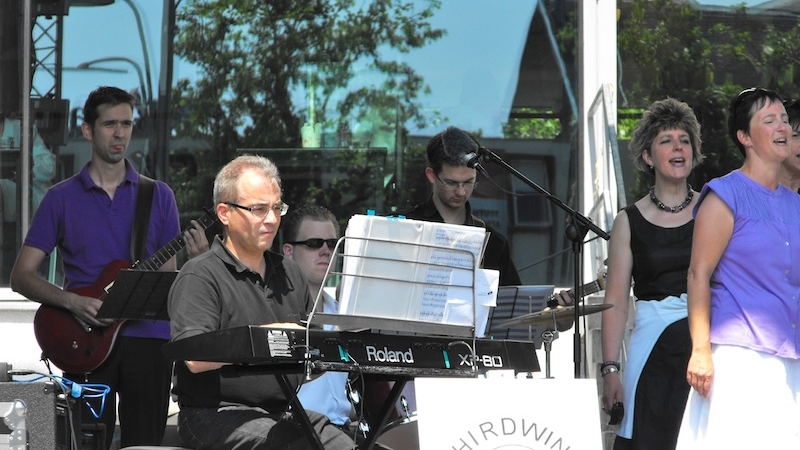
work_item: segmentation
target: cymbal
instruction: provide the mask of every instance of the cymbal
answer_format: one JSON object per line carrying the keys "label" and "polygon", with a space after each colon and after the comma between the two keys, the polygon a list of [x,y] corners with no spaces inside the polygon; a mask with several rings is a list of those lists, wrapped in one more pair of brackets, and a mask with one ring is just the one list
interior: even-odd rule
{"label": "cymbal", "polygon": [[[496,325],[501,328],[510,328],[524,326],[530,326],[553,321],[554,320],[563,319],[574,316],[575,306],[559,306],[555,308],[548,307],[541,311],[527,314],[510,319]],[[608,304],[596,304],[592,305],[581,305],[578,312],[580,316],[596,313],[610,308],[614,305]]]}

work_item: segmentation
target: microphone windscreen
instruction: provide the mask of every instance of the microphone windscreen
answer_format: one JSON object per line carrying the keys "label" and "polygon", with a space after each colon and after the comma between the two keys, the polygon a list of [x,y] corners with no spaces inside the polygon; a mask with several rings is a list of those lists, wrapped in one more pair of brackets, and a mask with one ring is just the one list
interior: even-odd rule
{"label": "microphone windscreen", "polygon": [[468,135],[463,131],[455,127],[449,127],[443,132],[442,136],[443,146],[446,154],[451,158],[457,160],[461,160],[464,155],[472,153],[477,154],[479,149],[478,144]]}

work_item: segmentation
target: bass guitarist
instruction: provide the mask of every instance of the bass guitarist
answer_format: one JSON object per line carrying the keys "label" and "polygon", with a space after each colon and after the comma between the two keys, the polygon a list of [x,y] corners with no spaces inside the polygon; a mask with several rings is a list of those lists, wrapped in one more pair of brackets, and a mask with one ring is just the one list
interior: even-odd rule
{"label": "bass guitarist", "polygon": [[[91,292],[95,282],[108,283],[100,278],[105,268],[121,260],[133,265],[131,240],[136,224],[134,219],[141,178],[126,157],[134,126],[135,97],[122,90],[114,87],[101,87],[90,93],[86,101],[81,131],[92,147],[91,159],[79,173],[49,189],[35,214],[11,275],[11,287],[15,291],[45,307],[63,308],[89,329],[101,329],[112,324],[109,320],[95,318],[102,303],[100,299],[72,291]],[[91,409],[82,401],[82,423],[96,423],[105,434],[105,448],[111,447],[118,408],[122,447],[141,445],[160,445],[166,424],[172,364],[161,355],[160,347],[169,337],[169,322],[136,320],[124,322],[109,354],[99,366],[87,373],[64,373],[65,377],[75,382],[107,385],[112,389],[101,409],[99,404]],[[147,258],[181,233],[175,194],[164,182],[155,181],[143,255]],[[64,290],[39,277],[36,270],[55,248],[63,256]],[[209,247],[203,228],[196,223],[182,235],[189,257],[202,253]],[[158,270],[176,270],[176,260],[172,255]]]}

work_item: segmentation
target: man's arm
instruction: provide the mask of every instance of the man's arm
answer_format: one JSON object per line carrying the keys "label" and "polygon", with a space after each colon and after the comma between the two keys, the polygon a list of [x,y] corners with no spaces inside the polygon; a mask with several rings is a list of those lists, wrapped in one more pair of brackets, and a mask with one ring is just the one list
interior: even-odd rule
{"label": "man's arm", "polygon": [[63,290],[41,278],[35,272],[46,257],[45,252],[32,246],[23,245],[11,273],[11,289],[29,299],[50,306],[67,309],[80,320],[88,324],[96,326],[105,326],[111,324],[113,320],[105,319],[100,320],[95,317],[102,303],[99,299],[83,296]]}
{"label": "man's arm", "polygon": [[195,373],[199,373],[218,369],[229,363],[222,363],[202,361],[184,361],[186,365],[190,372]]}

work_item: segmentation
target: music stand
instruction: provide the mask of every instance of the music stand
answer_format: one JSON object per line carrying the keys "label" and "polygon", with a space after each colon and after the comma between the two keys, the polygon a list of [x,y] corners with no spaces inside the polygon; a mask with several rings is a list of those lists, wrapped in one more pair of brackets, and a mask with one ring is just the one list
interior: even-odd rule
{"label": "music stand", "polygon": [[167,309],[167,299],[170,288],[178,272],[174,271],[148,271],[125,269],[120,271],[97,313],[97,318],[120,319],[169,320]]}
{"label": "music stand", "polygon": [[549,324],[545,322],[533,326],[500,327],[498,324],[517,317],[541,311],[547,307],[547,303],[554,290],[554,285],[522,285],[518,286],[501,286],[498,293],[496,305],[493,309],[489,321],[487,334],[495,338],[528,341],[534,342],[536,348],[541,349],[543,341],[542,335],[547,329]]}

